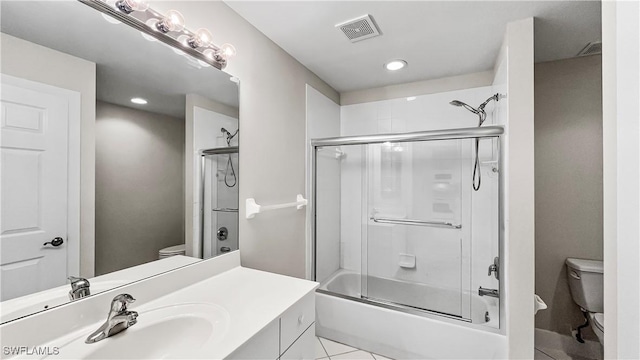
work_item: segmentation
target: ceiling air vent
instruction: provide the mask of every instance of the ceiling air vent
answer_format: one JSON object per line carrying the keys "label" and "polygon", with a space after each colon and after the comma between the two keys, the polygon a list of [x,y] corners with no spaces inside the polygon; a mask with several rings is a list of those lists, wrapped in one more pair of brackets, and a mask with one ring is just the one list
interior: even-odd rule
{"label": "ceiling air vent", "polygon": [[582,56],[586,56],[600,54],[602,53],[602,43],[600,42],[589,42],[577,55],[578,57]]}
{"label": "ceiling air vent", "polygon": [[340,29],[351,42],[356,42],[360,41],[381,35],[381,34],[373,19],[370,15],[365,15],[336,25],[334,26]]}

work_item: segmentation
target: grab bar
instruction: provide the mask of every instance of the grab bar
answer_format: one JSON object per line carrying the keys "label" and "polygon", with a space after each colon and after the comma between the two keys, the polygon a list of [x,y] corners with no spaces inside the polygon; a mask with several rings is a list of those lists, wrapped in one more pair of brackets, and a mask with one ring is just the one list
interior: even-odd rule
{"label": "grab bar", "polygon": [[291,207],[295,207],[299,210],[306,206],[308,204],[308,200],[304,198],[301,194],[298,194],[296,198],[296,202],[288,203],[273,205],[260,205],[256,203],[254,198],[250,198],[246,199],[246,219],[252,219],[257,214],[267,211],[286,208]]}
{"label": "grab bar", "polygon": [[378,218],[372,215],[369,219],[377,223],[399,224],[408,225],[434,227],[449,228],[459,229],[463,226],[460,224],[454,224],[450,222],[425,221],[419,220],[408,219],[386,218]]}

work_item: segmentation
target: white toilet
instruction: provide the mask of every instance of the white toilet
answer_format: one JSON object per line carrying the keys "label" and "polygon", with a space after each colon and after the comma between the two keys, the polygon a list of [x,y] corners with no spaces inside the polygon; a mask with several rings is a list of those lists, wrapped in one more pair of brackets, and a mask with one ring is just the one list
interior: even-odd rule
{"label": "white toilet", "polygon": [[603,300],[604,296],[603,289],[603,261],[594,260],[567,258],[566,260],[568,281],[573,300],[577,304],[585,311],[589,313],[589,321],[593,330],[599,339],[600,343],[604,344],[604,315]]}
{"label": "white toilet", "polygon": [[162,259],[177,255],[185,255],[186,251],[185,248],[185,244],[180,244],[173,246],[164,248],[160,250],[159,251],[159,259]]}

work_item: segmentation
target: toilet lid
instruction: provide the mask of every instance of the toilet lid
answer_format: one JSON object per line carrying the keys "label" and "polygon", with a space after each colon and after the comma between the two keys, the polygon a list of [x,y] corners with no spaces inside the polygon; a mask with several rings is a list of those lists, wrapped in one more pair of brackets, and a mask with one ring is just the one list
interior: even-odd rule
{"label": "toilet lid", "polygon": [[604,314],[602,313],[596,313],[594,316],[594,323],[598,329],[599,328],[602,331],[604,332]]}
{"label": "toilet lid", "polygon": [[159,253],[164,254],[175,254],[184,253],[185,251],[185,244],[179,244],[181,245],[177,245],[165,248],[160,250]]}

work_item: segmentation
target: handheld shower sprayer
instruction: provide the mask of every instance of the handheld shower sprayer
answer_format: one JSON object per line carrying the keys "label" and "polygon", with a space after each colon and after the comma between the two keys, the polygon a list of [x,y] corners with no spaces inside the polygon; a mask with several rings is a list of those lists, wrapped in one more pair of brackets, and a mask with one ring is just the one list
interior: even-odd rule
{"label": "handheld shower sprayer", "polygon": [[[228,156],[227,166],[225,171],[224,180],[226,187],[234,187],[237,183],[237,179],[234,167],[232,162],[231,153]],[[239,129],[234,132],[233,134],[227,130],[223,126],[220,131],[226,135],[226,142],[229,147],[232,139],[239,133]],[[228,181],[227,179],[230,171],[233,181]]]}
{"label": "handheld shower sprayer", "polygon": [[226,140],[228,145],[230,145],[230,141],[238,134],[239,130],[239,129],[237,130],[232,134],[226,129],[223,127],[221,128],[221,132],[226,134],[227,139]]}
{"label": "handheld shower sprayer", "polygon": [[[496,101],[497,103],[500,99],[500,94],[496,93],[481,104],[477,108],[473,108],[473,107],[463,102],[458,100],[454,100],[450,102],[450,105],[461,107],[463,107],[467,110],[477,115],[479,119],[478,127],[482,126],[482,125],[486,119],[487,115],[484,109],[491,101]],[[472,178],[473,183],[472,185],[474,190],[477,191],[479,190],[481,183],[481,177],[479,157],[479,138],[475,138],[475,157],[473,173]]]}

